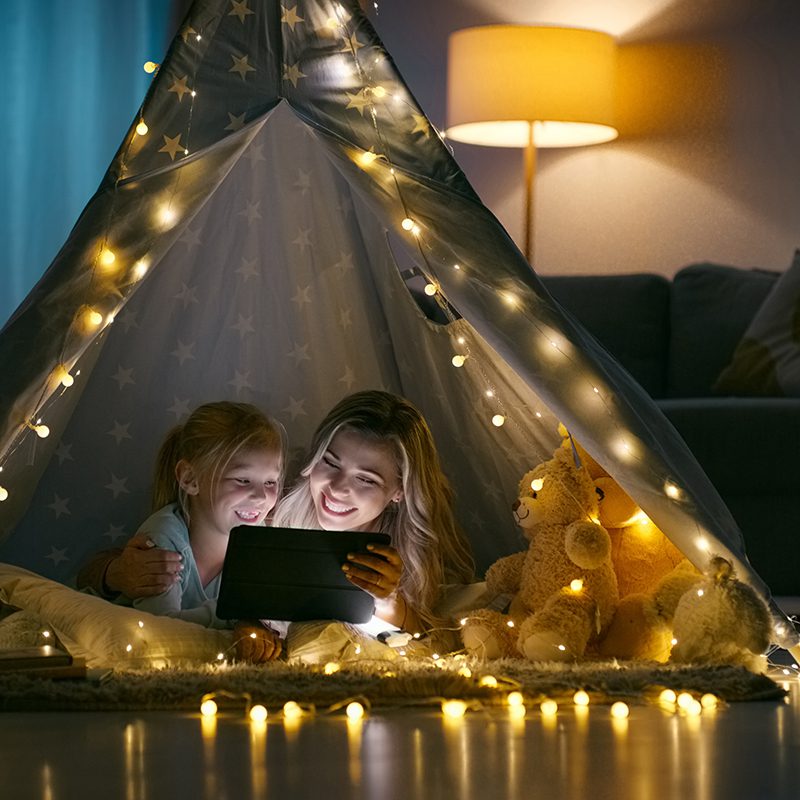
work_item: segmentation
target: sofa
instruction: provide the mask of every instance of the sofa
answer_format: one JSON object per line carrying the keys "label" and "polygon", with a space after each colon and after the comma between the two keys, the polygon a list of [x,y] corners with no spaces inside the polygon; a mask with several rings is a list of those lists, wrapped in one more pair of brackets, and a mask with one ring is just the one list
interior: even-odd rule
{"label": "sofa", "polygon": [[[671,280],[655,274],[540,276],[548,291],[638,380],[682,436],[734,516],[743,533],[749,560],[777,596],[800,596],[800,460],[800,401],[797,397],[758,396],[726,390],[719,380],[754,318],[782,273],[697,263],[682,269]],[[753,394],[765,391],[764,385],[755,387]]]}

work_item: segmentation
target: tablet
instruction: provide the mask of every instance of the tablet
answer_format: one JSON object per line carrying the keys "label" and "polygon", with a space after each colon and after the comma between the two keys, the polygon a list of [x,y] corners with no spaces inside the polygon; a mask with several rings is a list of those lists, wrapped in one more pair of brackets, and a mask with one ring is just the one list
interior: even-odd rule
{"label": "tablet", "polygon": [[253,526],[238,526],[231,531],[223,567],[216,615],[222,619],[265,619],[295,621],[328,619],[356,623],[369,622],[374,612],[374,598],[348,581],[341,568],[346,561],[348,553],[366,551],[367,543],[390,544],[390,536],[380,533],[327,531]]}

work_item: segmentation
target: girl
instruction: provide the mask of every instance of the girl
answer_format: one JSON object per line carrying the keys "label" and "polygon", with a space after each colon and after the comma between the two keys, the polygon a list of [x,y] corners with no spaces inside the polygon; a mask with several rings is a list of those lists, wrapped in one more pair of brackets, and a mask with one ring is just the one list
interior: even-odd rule
{"label": "girl", "polygon": [[444,583],[473,581],[473,565],[468,545],[456,527],[452,513],[450,488],[442,472],[431,433],[421,413],[407,400],[382,391],[363,391],[346,397],[332,409],[318,427],[312,441],[310,458],[292,491],[280,502],[272,524],[283,527],[320,528],[327,530],[357,530],[386,532],[392,537],[392,546],[371,546],[369,554],[351,554],[344,569],[350,582],[371,594],[376,600],[376,615],[393,626],[413,632],[436,626],[440,623],[435,610]]}
{"label": "girl", "polygon": [[[153,494],[153,507],[159,509],[141,525],[138,535],[145,534],[151,545],[180,553],[183,568],[179,579],[162,594],[133,600],[133,606],[154,614],[174,616],[210,627],[226,627],[215,615],[221,572],[231,528],[240,525],[263,525],[274,506],[281,490],[284,470],[285,438],[277,425],[254,406],[226,401],[206,404],[196,409],[185,422],[168,432],[157,457]],[[276,657],[280,651],[280,641],[276,632],[255,624],[240,623],[236,626],[237,656],[258,661]]]}

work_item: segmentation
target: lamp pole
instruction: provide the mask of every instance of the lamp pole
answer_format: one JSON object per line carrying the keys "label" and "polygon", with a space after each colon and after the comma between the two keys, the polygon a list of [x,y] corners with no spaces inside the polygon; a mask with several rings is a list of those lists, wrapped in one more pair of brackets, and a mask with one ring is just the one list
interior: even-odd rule
{"label": "lamp pole", "polygon": [[533,188],[536,165],[536,147],[534,141],[534,122],[530,121],[528,140],[525,152],[525,218],[524,222],[525,240],[525,256],[532,267],[533,243]]}

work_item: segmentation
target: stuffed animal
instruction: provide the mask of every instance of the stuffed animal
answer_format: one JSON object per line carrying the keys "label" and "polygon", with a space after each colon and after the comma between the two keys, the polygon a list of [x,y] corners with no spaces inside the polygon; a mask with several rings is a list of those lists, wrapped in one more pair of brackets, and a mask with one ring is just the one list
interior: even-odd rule
{"label": "stuffed animal", "polygon": [[681,596],[675,608],[672,624],[674,642],[670,660],[674,662],[741,665],[755,672],[765,672],[767,665],[766,652],[770,643],[772,627],[768,609],[753,588],[737,579],[731,563],[722,557],[717,556],[712,558],[705,578],[695,584]]}
{"label": "stuffed animal", "polygon": [[617,584],[611,559],[611,542],[605,529],[596,521],[598,510],[595,486],[589,471],[576,465],[571,453],[559,448],[551,459],[530,470],[520,481],[519,495],[513,507],[515,519],[529,541],[528,550],[499,559],[485,574],[489,593],[514,595],[506,615],[486,608],[472,613],[463,626],[462,633],[467,653],[482,658],[523,655],[531,660],[573,660],[582,656],[586,650],[604,631],[613,617],[618,598]]}
{"label": "stuffed animal", "polygon": [[667,661],[670,655],[672,637],[672,615],[681,595],[701,578],[700,574],[669,539],[647,516],[638,505],[580,444],[571,438],[564,426],[560,424],[559,432],[562,437],[562,449],[570,453],[592,475],[599,497],[599,522],[608,531],[611,542],[611,557],[617,579],[620,600],[615,616],[598,647],[599,655],[624,659]]}

